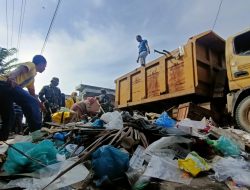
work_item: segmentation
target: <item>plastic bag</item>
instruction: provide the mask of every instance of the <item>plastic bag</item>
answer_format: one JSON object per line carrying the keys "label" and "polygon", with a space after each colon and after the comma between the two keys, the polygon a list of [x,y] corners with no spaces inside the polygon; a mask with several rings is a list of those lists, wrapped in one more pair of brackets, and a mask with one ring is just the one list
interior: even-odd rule
{"label": "plastic bag", "polygon": [[74,144],[69,144],[67,145],[66,145],[65,149],[71,154],[75,151],[74,155],[78,155],[84,150],[84,146],[79,146],[78,148],[78,145]]}
{"label": "plastic bag", "polygon": [[239,146],[230,139],[224,136],[221,136],[217,141],[215,140],[207,140],[207,143],[210,144],[220,151],[226,156],[239,156],[241,152]]}
{"label": "plastic bag", "polygon": [[196,176],[202,171],[207,171],[211,169],[211,168],[202,157],[201,157],[195,152],[190,152],[186,158],[184,159],[186,160],[180,159],[178,160],[178,164],[179,168],[184,170],[190,173],[195,177]]}
{"label": "plastic bag", "polygon": [[129,166],[129,154],[121,151],[118,149],[110,145],[104,145],[96,150],[92,155],[92,159],[93,171],[94,169],[96,175],[100,178],[104,178],[106,175],[111,180],[118,177],[122,176],[127,170]]}
{"label": "plastic bag", "polygon": [[100,119],[104,121],[106,123],[108,124],[103,125],[108,129],[119,129],[123,128],[123,122],[121,114],[117,111],[113,111],[115,112],[108,112],[103,114]]}
{"label": "plastic bag", "polygon": [[206,127],[206,123],[202,121],[189,120],[191,119],[188,118],[186,118],[184,119],[179,122],[177,122],[176,127],[181,130],[187,134],[194,136],[201,137],[204,135],[200,135],[199,132],[200,130],[204,130]]}
{"label": "plastic bag", "polygon": [[242,159],[235,159],[231,157],[226,157],[228,158],[222,158],[217,162],[213,165],[213,169],[215,172],[215,177],[219,182],[224,181],[228,179],[230,176],[233,180],[233,181],[239,185],[242,185],[250,187],[250,163],[245,161]]}
{"label": "plastic bag", "polygon": [[139,178],[135,183],[132,188],[132,190],[142,190],[144,189],[149,185],[150,181],[150,177],[146,176],[140,176]]}
{"label": "plastic bag", "polygon": [[[189,139],[182,137],[170,136],[172,137],[163,137],[149,145],[144,152],[145,152],[145,155],[147,155],[151,157],[153,155],[158,156],[164,158],[168,157],[169,158],[173,159],[178,152],[178,151],[173,149],[172,145],[180,143],[189,143],[193,142]],[[148,157],[145,158],[148,162],[150,158],[146,158]],[[182,149],[181,149],[184,154],[186,152]],[[185,155],[186,156],[188,153]]]}
{"label": "plastic bag", "polygon": [[69,122],[71,115],[71,113],[69,112],[57,112],[53,114],[52,115],[52,121],[59,124],[63,123],[67,123],[68,120]]}
{"label": "plastic bag", "polygon": [[168,116],[167,112],[163,112],[160,116],[155,122],[156,125],[166,127],[174,127],[176,123],[176,121],[172,119],[172,118]]}
{"label": "plastic bag", "polygon": [[37,130],[31,133],[32,141],[35,142],[42,140],[43,136],[47,133],[41,132],[41,130]]}
{"label": "plastic bag", "polygon": [[99,119],[97,119],[90,125],[94,128],[103,128],[104,123],[103,120]]}
{"label": "plastic bag", "polygon": [[192,179],[189,175],[188,173],[184,172],[179,169],[176,161],[171,159],[166,158],[164,159],[156,156],[152,156],[152,158],[149,163],[144,174],[142,175],[152,177],[164,180],[169,181],[186,184],[189,185]]}
{"label": "plastic bag", "polygon": [[[53,179],[61,172],[73,164],[78,160],[74,158],[71,158],[64,161],[53,164],[38,170],[33,173],[36,178],[23,178],[12,180],[6,185],[2,186],[1,185],[1,189],[10,189],[8,188],[15,189],[36,190],[40,190],[44,188]],[[71,189],[73,188],[69,188],[69,185],[82,181],[88,176],[89,172],[86,167],[82,164],[78,165],[67,172],[61,177],[49,186],[46,190],[59,190],[57,189],[64,190]],[[21,187],[19,188],[13,188],[15,187]]]}
{"label": "plastic bag", "polygon": [[[15,147],[23,152],[29,156],[40,161],[42,163],[46,165],[49,165],[57,162],[56,157],[57,151],[52,142],[48,140],[45,140],[38,144],[35,144],[28,142],[17,143],[13,145]],[[11,174],[15,174],[23,172],[32,172],[43,167],[39,164],[22,155],[12,148],[8,148],[8,154],[7,159],[3,166],[4,170],[8,173]]]}

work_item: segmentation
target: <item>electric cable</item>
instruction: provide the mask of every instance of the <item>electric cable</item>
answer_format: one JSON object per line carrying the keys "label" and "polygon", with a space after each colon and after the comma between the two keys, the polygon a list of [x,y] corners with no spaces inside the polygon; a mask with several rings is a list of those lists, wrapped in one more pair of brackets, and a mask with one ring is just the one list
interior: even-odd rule
{"label": "electric cable", "polygon": [[17,48],[16,59],[18,56],[19,48],[20,34],[20,29],[22,20],[21,22],[22,18],[23,10],[23,0],[22,0],[21,5],[21,10],[19,24],[18,31],[17,44]]}
{"label": "electric cable", "polygon": [[13,44],[12,41],[13,43],[13,29],[14,17],[14,13],[15,5],[14,7],[15,1],[16,0],[12,0],[12,4],[13,2],[12,7],[12,25],[11,38],[11,49]]}
{"label": "electric cable", "polygon": [[7,50],[8,48],[9,43],[8,40],[8,4],[7,0],[6,1],[6,21],[7,35]]}
{"label": "electric cable", "polygon": [[26,0],[24,0],[24,4],[23,1],[23,0],[22,1],[23,9],[22,9],[20,21],[20,29],[18,41],[18,54],[19,56],[21,43],[22,32],[24,20],[25,11],[26,9],[25,10],[26,6]]}
{"label": "electric cable", "polygon": [[43,46],[41,50],[41,54],[43,54],[45,48],[48,40],[49,35],[51,31],[54,21],[58,11],[59,6],[61,2],[61,0],[58,0],[57,7],[56,8],[50,24],[47,34],[45,40],[43,44]]}
{"label": "electric cable", "polygon": [[219,12],[220,12],[223,0],[221,0],[218,10],[216,16],[212,29],[213,30],[216,24],[219,14]]}

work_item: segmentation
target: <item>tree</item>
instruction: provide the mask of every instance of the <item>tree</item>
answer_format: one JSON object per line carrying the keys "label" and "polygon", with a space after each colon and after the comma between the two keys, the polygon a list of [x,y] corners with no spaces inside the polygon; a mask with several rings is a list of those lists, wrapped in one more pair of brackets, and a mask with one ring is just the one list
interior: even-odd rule
{"label": "tree", "polygon": [[17,50],[18,49],[14,48],[9,49],[3,48],[0,47],[0,74],[4,74],[10,70],[18,65],[19,64],[12,64],[17,62],[17,58],[11,58],[11,59],[7,61],[7,57],[8,59],[9,57],[14,55],[17,51]]}

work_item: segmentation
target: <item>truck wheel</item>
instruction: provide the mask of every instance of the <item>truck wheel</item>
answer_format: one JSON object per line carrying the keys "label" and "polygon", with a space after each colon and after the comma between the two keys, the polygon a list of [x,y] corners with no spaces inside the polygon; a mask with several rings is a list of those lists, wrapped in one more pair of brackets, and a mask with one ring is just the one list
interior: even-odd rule
{"label": "truck wheel", "polygon": [[239,104],[236,109],[235,117],[237,125],[241,128],[249,132],[250,132],[250,97],[247,97],[243,99]]}

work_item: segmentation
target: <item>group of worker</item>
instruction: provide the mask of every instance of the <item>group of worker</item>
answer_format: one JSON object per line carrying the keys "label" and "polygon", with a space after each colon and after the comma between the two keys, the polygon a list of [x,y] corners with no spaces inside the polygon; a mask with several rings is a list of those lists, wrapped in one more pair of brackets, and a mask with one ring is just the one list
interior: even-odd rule
{"label": "group of worker", "polygon": [[[42,127],[42,123],[47,121],[51,121],[51,114],[57,111],[62,107],[73,107],[74,104],[77,103],[77,92],[72,93],[70,97],[65,101],[65,95],[61,93],[60,89],[57,87],[59,83],[59,78],[53,77],[50,84],[43,87],[39,93],[39,96],[37,97],[35,92],[34,81],[37,72],[42,73],[45,69],[47,65],[47,62],[44,56],[40,55],[35,55],[32,61],[19,64],[19,66],[14,70],[6,74],[0,74],[0,114],[2,122],[0,128],[0,141],[7,140],[9,135],[9,131],[12,129],[15,124],[15,121],[14,106],[20,108],[26,119],[30,132],[36,131]],[[103,104],[104,110],[106,105],[110,104],[110,100],[107,95],[105,90],[102,90],[102,94],[97,98],[102,106]],[[22,89],[26,87],[28,90],[28,92]],[[41,114],[42,112],[45,114]],[[44,115],[43,119],[42,115]]]}
{"label": "group of worker", "polygon": [[[34,80],[37,72],[41,73],[46,69],[47,62],[44,56],[40,55],[35,55],[32,61],[23,63],[19,65],[16,69],[12,71],[7,74],[0,74],[0,114],[2,122],[0,129],[0,140],[7,140],[8,138],[10,129],[12,129],[15,121],[14,106],[18,108],[15,108],[15,110],[21,108],[22,113],[25,115],[29,128],[30,132],[40,129],[42,125],[42,121],[51,121],[51,114],[59,110],[59,108],[64,106],[70,108],[74,106],[77,102],[76,98],[77,94],[73,92],[66,105],[65,104],[65,95],[61,93],[60,89],[57,87],[59,83],[59,79],[55,77],[52,78],[50,85],[44,86],[40,92],[37,99],[35,92]],[[137,34],[136,39],[139,43],[138,47],[139,51],[137,62],[140,62],[141,66],[145,66],[147,56],[150,52],[147,40],[143,40],[141,36]],[[110,100],[107,95],[105,90],[102,90],[99,99],[103,109],[110,112]],[[79,105],[85,102],[81,102],[78,106],[76,104],[74,108],[80,107]],[[43,112],[44,118],[42,119],[41,109]],[[23,89],[25,86],[28,90],[28,92]]]}

